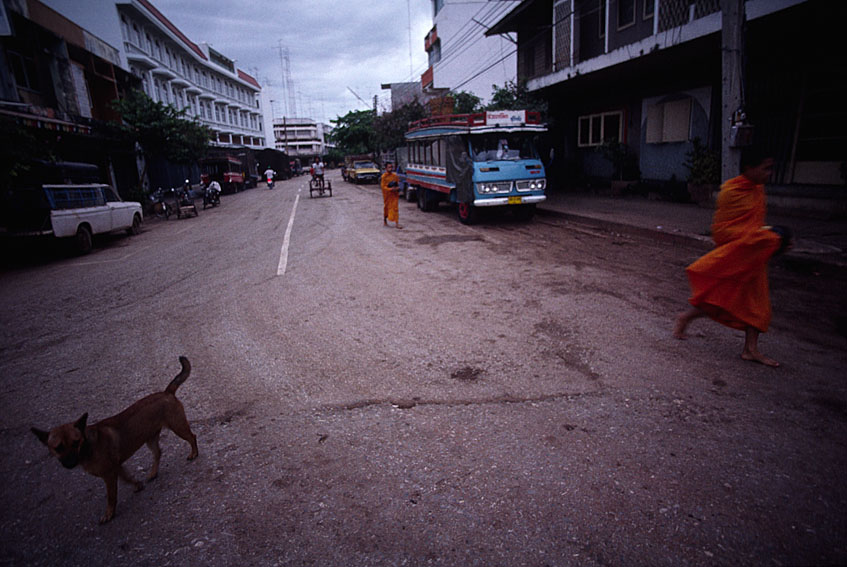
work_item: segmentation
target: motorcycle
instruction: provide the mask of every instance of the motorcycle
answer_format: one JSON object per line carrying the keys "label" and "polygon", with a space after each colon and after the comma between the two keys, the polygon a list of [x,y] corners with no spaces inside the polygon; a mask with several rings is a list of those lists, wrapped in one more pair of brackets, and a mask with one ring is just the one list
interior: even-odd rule
{"label": "motorcycle", "polygon": [[167,219],[174,211],[174,206],[168,203],[167,198],[170,196],[173,201],[173,190],[165,191],[160,187],[154,193],[150,194],[149,198],[152,204],[153,210],[157,217]]}
{"label": "motorcycle", "polygon": [[274,180],[272,177],[268,177],[267,180],[267,185],[269,190],[273,189],[274,187]]}
{"label": "motorcycle", "polygon": [[203,206],[204,210],[208,205],[213,207],[221,204],[220,197],[221,191],[217,183],[213,182],[208,185],[204,191],[203,202]]}

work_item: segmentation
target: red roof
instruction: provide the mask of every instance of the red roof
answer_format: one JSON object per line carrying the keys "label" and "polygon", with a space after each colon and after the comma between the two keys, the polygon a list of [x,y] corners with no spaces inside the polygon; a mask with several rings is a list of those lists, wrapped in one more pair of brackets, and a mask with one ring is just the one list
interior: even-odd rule
{"label": "red roof", "polygon": [[258,88],[261,88],[257,80],[240,69],[237,69],[238,77],[248,83]]}
{"label": "red roof", "polygon": [[204,53],[196,44],[191,41],[172,23],[147,0],[137,0],[142,5],[167,28],[178,37],[191,49],[204,60],[208,60]]}

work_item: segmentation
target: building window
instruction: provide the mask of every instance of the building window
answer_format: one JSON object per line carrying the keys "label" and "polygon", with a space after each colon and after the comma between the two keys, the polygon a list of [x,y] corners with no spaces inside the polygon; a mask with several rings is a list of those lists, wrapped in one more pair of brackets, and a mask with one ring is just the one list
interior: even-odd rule
{"label": "building window", "polygon": [[431,47],[428,53],[429,65],[430,67],[441,60],[441,43],[439,38]]}
{"label": "building window", "polygon": [[7,55],[12,72],[15,78],[15,82],[17,87],[35,91],[39,91],[39,84],[36,64],[34,58],[11,51],[7,51]]}
{"label": "building window", "polygon": [[643,9],[643,17],[645,20],[653,17],[655,9],[655,5],[653,0],[644,0]]}
{"label": "building window", "polygon": [[618,30],[634,25],[635,21],[635,0],[618,0],[617,5],[617,26]]}
{"label": "building window", "polygon": [[599,37],[604,39],[606,28],[606,0],[598,0],[599,18]]}
{"label": "building window", "polygon": [[132,27],[133,32],[131,38],[131,40],[136,46],[141,47],[141,35],[137,24],[133,24]]}
{"label": "building window", "polygon": [[691,98],[687,97],[682,99],[652,105],[647,108],[646,137],[646,143],[656,143],[683,142],[689,140],[691,107]]}
{"label": "building window", "polygon": [[587,115],[580,116],[578,120],[578,146],[583,147],[598,146],[605,142],[621,142],[623,135],[623,111],[610,112]]}

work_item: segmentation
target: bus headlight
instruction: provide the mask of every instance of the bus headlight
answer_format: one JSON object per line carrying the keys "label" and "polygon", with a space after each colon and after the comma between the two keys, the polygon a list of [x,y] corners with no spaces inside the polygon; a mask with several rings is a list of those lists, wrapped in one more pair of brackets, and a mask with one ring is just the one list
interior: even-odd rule
{"label": "bus headlight", "polygon": [[507,193],[511,191],[511,182],[482,182],[476,184],[476,189],[478,193],[482,195],[486,194],[503,193]]}
{"label": "bus headlight", "polygon": [[518,191],[540,191],[546,189],[546,179],[542,178],[538,179],[522,180],[516,182],[516,187]]}

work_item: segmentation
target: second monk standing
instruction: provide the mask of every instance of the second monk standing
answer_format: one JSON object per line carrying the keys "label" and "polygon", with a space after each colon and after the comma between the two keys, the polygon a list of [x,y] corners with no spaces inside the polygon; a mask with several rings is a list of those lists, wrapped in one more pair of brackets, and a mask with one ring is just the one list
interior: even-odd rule
{"label": "second monk standing", "polygon": [[388,221],[395,222],[396,228],[401,229],[402,227],[399,223],[399,177],[393,171],[393,163],[387,162],[385,166],[385,171],[380,179],[380,186],[382,190],[384,205],[384,225],[388,226]]}

